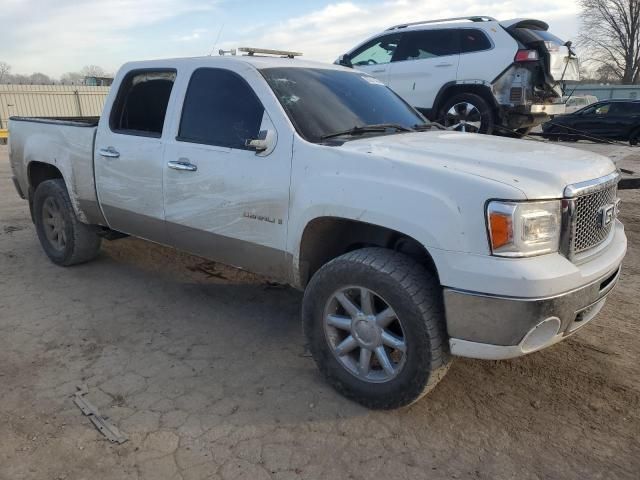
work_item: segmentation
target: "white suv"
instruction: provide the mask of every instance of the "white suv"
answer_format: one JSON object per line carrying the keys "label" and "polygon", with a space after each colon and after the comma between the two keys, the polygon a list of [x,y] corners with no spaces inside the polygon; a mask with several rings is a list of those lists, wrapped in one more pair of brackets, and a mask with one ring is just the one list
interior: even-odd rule
{"label": "white suv", "polygon": [[578,60],[571,48],[571,43],[563,41],[548,32],[548,25],[542,21],[529,19],[517,19],[499,22],[489,16],[435,20],[398,25],[372,37],[338,59],[337,63],[367,72],[385,83],[430,119],[456,130],[485,133],[526,132],[529,128],[547,121],[550,116],[565,113],[562,98],[564,82],[579,80]]}

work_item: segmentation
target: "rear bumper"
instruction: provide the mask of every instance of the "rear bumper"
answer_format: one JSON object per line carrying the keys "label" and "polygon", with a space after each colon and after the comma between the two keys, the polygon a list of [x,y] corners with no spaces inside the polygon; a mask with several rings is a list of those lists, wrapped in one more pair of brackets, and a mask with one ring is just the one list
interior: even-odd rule
{"label": "rear bumper", "polygon": [[547,347],[563,340],[593,319],[604,305],[607,296],[617,284],[620,274],[620,263],[603,276],[585,286],[556,296],[541,298],[523,298],[503,297],[475,292],[461,291],[447,288],[444,292],[444,300],[450,337],[450,348],[453,355],[484,359],[504,359],[518,357]]}
{"label": "rear bumper", "polygon": [[530,113],[535,114],[545,114],[551,116],[564,114],[566,111],[566,105],[563,103],[554,103],[552,104],[535,104],[531,105]]}

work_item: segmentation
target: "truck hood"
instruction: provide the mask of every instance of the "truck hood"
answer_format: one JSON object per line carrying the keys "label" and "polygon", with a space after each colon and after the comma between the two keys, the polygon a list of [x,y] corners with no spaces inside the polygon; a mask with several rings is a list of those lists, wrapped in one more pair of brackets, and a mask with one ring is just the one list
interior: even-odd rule
{"label": "truck hood", "polygon": [[393,162],[422,165],[426,168],[443,168],[449,171],[473,175],[505,184],[520,190],[527,199],[561,198],[567,185],[605,176],[615,171],[616,167],[610,159],[597,154],[573,148],[551,145],[543,142],[447,131],[432,131],[389,135],[348,141],[338,148],[356,153],[379,156]]}

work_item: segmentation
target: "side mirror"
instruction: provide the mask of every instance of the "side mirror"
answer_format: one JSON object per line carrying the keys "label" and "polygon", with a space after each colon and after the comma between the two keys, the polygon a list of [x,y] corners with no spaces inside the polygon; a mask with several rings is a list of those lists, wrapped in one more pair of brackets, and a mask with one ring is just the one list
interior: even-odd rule
{"label": "side mirror", "polygon": [[248,139],[245,141],[245,145],[247,148],[256,152],[256,155],[262,156],[266,156],[270,154],[275,148],[276,144],[276,134],[274,130],[261,130],[258,135],[258,138],[254,139]]}
{"label": "side mirror", "polygon": [[349,68],[353,68],[350,55],[348,54],[344,54],[339,56],[337,61],[336,63],[342,66],[348,67]]}

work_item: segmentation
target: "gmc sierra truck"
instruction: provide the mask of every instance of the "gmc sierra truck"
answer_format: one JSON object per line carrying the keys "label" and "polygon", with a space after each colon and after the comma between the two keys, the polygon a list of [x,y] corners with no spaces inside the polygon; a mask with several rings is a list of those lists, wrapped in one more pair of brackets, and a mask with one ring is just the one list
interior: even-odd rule
{"label": "gmc sierra truck", "polygon": [[396,408],[414,402],[441,381],[454,356],[493,359],[512,358],[548,347],[568,337],[593,319],[618,280],[627,244],[623,226],[618,220],[617,171],[612,161],[596,154],[535,142],[446,131],[431,123],[377,79],[354,69],[303,61],[291,55],[273,57],[251,49],[247,55],[130,62],[119,71],[100,118],[71,120],[15,117],[10,120],[10,159],[17,191],[28,203],[40,242],[49,260],[64,267],[88,261],[97,256],[103,238],[132,235],[251,271],[304,290],[302,324],[313,358],[328,381],[343,394],[371,408]]}

